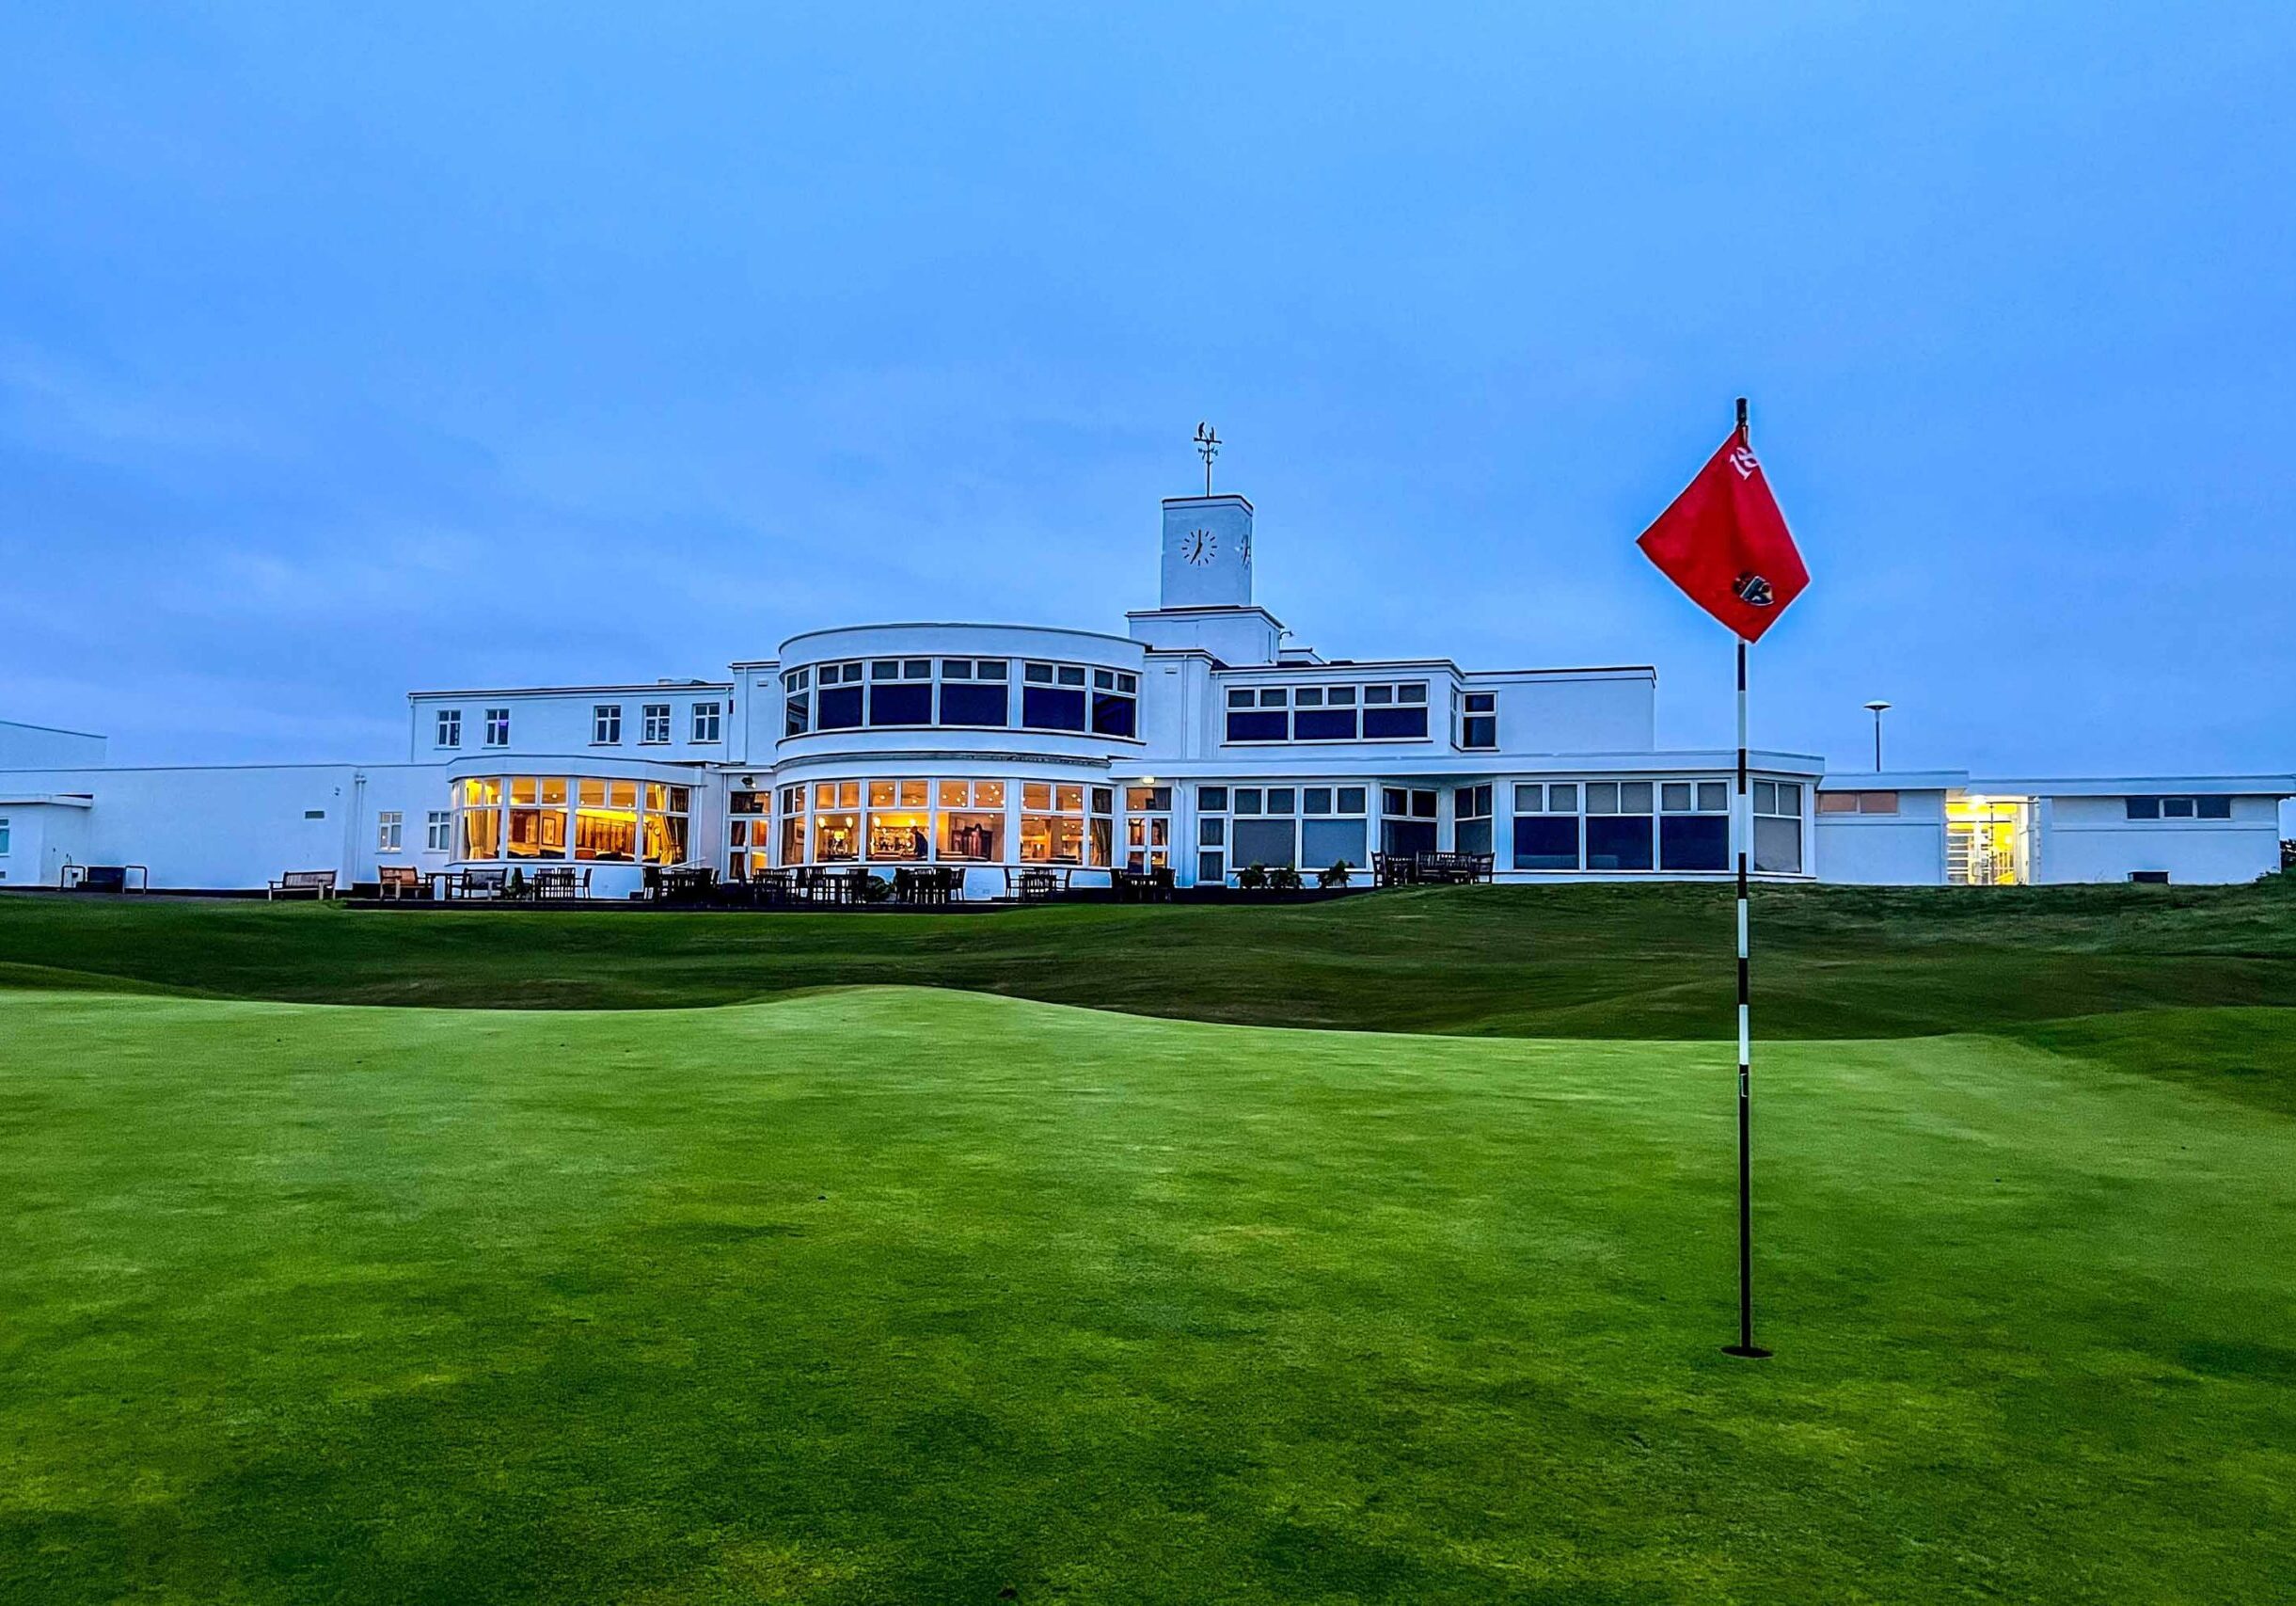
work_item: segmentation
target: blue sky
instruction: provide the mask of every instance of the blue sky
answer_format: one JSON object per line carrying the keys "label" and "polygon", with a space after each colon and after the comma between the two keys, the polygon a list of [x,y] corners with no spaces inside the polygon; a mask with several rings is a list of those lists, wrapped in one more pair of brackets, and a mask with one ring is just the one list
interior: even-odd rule
{"label": "blue sky", "polygon": [[1729,644],[1630,545],[1725,433],[1733,395],[1753,396],[1756,441],[1816,579],[1756,655],[1757,740],[1867,763],[1867,697],[1891,698],[1891,761],[2036,773],[2288,769],[2296,762],[2296,13],[2282,6],[1380,8],[55,8],[7,1],[0,36],[0,716],[110,732],[117,759],[389,757],[404,749],[407,688],[711,675],[803,628],[890,618],[1018,619],[1110,628],[1154,597],[1156,500],[1198,481],[1188,435],[1208,417],[1228,441],[1220,482],[1258,503],[1260,596],[1309,644],[1344,656],[1447,653],[1470,665],[1656,662],[1662,742],[1725,742]]}

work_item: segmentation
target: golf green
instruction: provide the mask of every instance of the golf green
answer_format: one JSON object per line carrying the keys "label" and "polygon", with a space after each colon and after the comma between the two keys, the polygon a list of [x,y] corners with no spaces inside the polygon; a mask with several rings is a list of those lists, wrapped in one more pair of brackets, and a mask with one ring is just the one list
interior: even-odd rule
{"label": "golf green", "polygon": [[1731,1065],[1722,1043],[1308,1032],[1147,1018],[958,991],[878,986],[678,1010],[383,1009],[76,992],[0,992],[0,1597],[9,1600],[983,1602],[2283,1600],[2296,1566],[2296,1142],[2285,1076],[2296,1010],[2164,1008],[2026,1032],[1766,1043],[1759,1072],[1761,1363],[1720,1355],[1734,1329]]}

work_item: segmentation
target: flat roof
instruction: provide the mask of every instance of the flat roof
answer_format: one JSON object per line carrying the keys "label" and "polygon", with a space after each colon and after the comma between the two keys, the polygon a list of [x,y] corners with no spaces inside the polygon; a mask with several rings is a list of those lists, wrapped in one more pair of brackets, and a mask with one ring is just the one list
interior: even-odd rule
{"label": "flat roof", "polygon": [[435,697],[520,697],[581,694],[663,692],[685,691],[733,691],[735,687],[732,681],[680,680],[621,684],[526,687],[468,688],[410,691],[405,694],[408,700]]}

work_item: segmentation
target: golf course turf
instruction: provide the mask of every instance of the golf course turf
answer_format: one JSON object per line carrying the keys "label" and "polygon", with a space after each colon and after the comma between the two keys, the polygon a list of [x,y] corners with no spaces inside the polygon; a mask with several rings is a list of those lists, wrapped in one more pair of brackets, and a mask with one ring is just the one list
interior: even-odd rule
{"label": "golf course turf", "polygon": [[1713,887],[1465,889],[1284,909],[1055,909],[943,918],[388,913],[0,898],[0,1600],[973,1601],[2285,1600],[2296,1554],[2296,895],[2272,886],[2010,894],[1772,892],[1757,915],[1758,1286],[1766,1363],[1720,1356],[1734,1325],[1728,894]]}

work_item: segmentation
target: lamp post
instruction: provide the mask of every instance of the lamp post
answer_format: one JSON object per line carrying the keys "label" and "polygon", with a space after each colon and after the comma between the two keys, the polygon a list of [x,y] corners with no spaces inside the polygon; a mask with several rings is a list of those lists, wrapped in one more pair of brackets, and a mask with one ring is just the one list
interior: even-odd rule
{"label": "lamp post", "polygon": [[1873,700],[1862,706],[1874,715],[1875,771],[1878,774],[1882,769],[1882,714],[1892,706],[1888,701]]}

